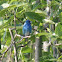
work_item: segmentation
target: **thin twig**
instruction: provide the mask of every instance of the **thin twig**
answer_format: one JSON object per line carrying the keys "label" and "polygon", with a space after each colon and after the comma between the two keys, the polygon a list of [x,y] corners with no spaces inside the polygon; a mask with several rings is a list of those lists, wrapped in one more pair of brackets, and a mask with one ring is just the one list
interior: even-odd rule
{"label": "thin twig", "polygon": [[12,43],[14,39],[13,33],[10,27],[9,30],[11,37]]}
{"label": "thin twig", "polygon": [[17,20],[23,24],[25,24],[23,22],[19,20],[20,19],[16,17]]}
{"label": "thin twig", "polygon": [[[12,42],[14,42],[13,47],[14,45],[14,50],[15,62],[18,62],[17,57],[17,50],[16,45],[14,39],[14,35],[12,33],[13,37]],[[16,13],[14,9],[14,21],[15,31],[17,34],[16,29]]]}
{"label": "thin twig", "polygon": [[2,60],[4,56],[7,52],[13,45],[13,43],[11,43],[9,47],[3,52],[1,60]]}
{"label": "thin twig", "polygon": [[30,43],[30,40],[27,44],[23,45],[20,45],[16,48],[24,47]]}
{"label": "thin twig", "polygon": [[58,44],[55,44],[55,46],[58,46],[62,45],[62,43]]}
{"label": "thin twig", "polygon": [[[27,36],[23,37],[23,35],[20,40],[17,42],[14,43],[20,43],[20,41],[21,41],[25,38],[30,38],[32,36]],[[20,37],[20,35],[16,35],[19,37]]]}
{"label": "thin twig", "polygon": [[22,37],[20,38],[24,37],[18,34],[15,34],[14,38],[18,37]]}
{"label": "thin twig", "polygon": [[17,34],[16,29],[16,12],[14,10],[14,21],[15,31]]}

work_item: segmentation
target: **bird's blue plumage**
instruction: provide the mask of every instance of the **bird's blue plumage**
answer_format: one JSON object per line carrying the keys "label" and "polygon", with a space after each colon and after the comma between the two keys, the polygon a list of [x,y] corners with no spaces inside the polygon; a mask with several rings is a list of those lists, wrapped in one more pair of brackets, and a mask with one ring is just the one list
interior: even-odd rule
{"label": "bird's blue plumage", "polygon": [[23,34],[26,36],[28,36],[31,32],[32,31],[31,22],[30,20],[26,20],[23,26]]}

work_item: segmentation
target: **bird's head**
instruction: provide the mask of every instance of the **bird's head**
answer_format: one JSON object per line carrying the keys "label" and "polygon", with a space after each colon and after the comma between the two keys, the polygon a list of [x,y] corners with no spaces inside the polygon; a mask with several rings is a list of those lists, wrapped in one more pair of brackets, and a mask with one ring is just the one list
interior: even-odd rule
{"label": "bird's head", "polygon": [[26,24],[27,23],[31,24],[31,21],[30,20],[26,20]]}

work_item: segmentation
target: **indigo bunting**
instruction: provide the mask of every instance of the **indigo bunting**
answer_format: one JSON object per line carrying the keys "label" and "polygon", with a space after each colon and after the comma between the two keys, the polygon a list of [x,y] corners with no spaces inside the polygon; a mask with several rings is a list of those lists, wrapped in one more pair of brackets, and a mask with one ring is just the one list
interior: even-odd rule
{"label": "indigo bunting", "polygon": [[31,21],[30,20],[26,20],[23,26],[23,32],[24,36],[29,36],[32,30],[31,23]]}

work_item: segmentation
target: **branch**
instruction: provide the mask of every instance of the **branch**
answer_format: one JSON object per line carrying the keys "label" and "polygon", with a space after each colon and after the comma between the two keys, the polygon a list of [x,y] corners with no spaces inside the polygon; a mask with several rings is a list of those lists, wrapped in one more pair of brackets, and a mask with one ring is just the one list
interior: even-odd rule
{"label": "branch", "polygon": [[9,31],[11,36],[12,42],[9,47],[4,51],[6,52],[3,52],[1,60],[2,60],[7,51],[13,46],[13,41],[14,39],[12,30],[16,29],[14,28],[9,28]]}
{"label": "branch", "polygon": [[[16,45],[14,39],[13,31],[9,28],[9,33],[10,31],[11,38],[14,48],[14,50],[15,62],[18,62],[17,57],[17,52]],[[16,27],[15,30],[16,32]]]}
{"label": "branch", "polygon": [[17,20],[23,24],[25,24],[21,21],[16,17]]}
{"label": "branch", "polygon": [[17,37],[26,38],[30,38],[32,36],[22,36],[18,34],[15,34],[14,38]]}
{"label": "branch", "polygon": [[62,45],[62,43],[58,44],[55,44],[55,46],[58,46]]}
{"label": "branch", "polygon": [[14,38],[18,37],[22,37],[20,38],[24,37],[18,34],[15,34]]}
{"label": "branch", "polygon": [[[11,30],[13,29],[9,28],[9,30],[11,37],[12,43],[14,39],[13,32]],[[15,28],[14,27],[14,29],[15,29]]]}
{"label": "branch", "polygon": [[23,45],[20,45],[16,48],[23,47],[24,47],[30,43],[30,40],[27,44]]}
{"label": "branch", "polygon": [[30,38],[32,36],[25,36],[25,37],[18,34],[16,34],[15,37],[17,36],[22,38],[17,42],[14,43],[20,43],[20,41],[21,41],[25,38]]}
{"label": "branch", "polygon": [[16,29],[16,12],[14,10],[14,21],[15,31],[17,34]]}
{"label": "branch", "polygon": [[15,30],[15,28],[8,28],[11,30]]}
{"label": "branch", "polygon": [[[3,52],[1,60],[2,60],[4,56],[11,47],[13,46],[14,42],[12,42],[9,47],[4,51],[6,52]],[[21,40],[20,40],[17,42],[14,43],[19,43],[21,41],[25,38],[30,38],[30,36],[26,36],[24,37],[20,35],[16,34],[16,36],[21,37],[22,37]],[[29,42],[26,44],[22,46],[18,46],[17,48],[22,47],[24,47],[28,44],[29,44]],[[13,38],[13,37],[10,27],[9,30],[11,34],[11,38]]]}
{"label": "branch", "polygon": [[12,42],[9,47],[4,51],[6,52],[3,52],[1,60],[2,60],[4,56],[7,52],[13,45]]}

